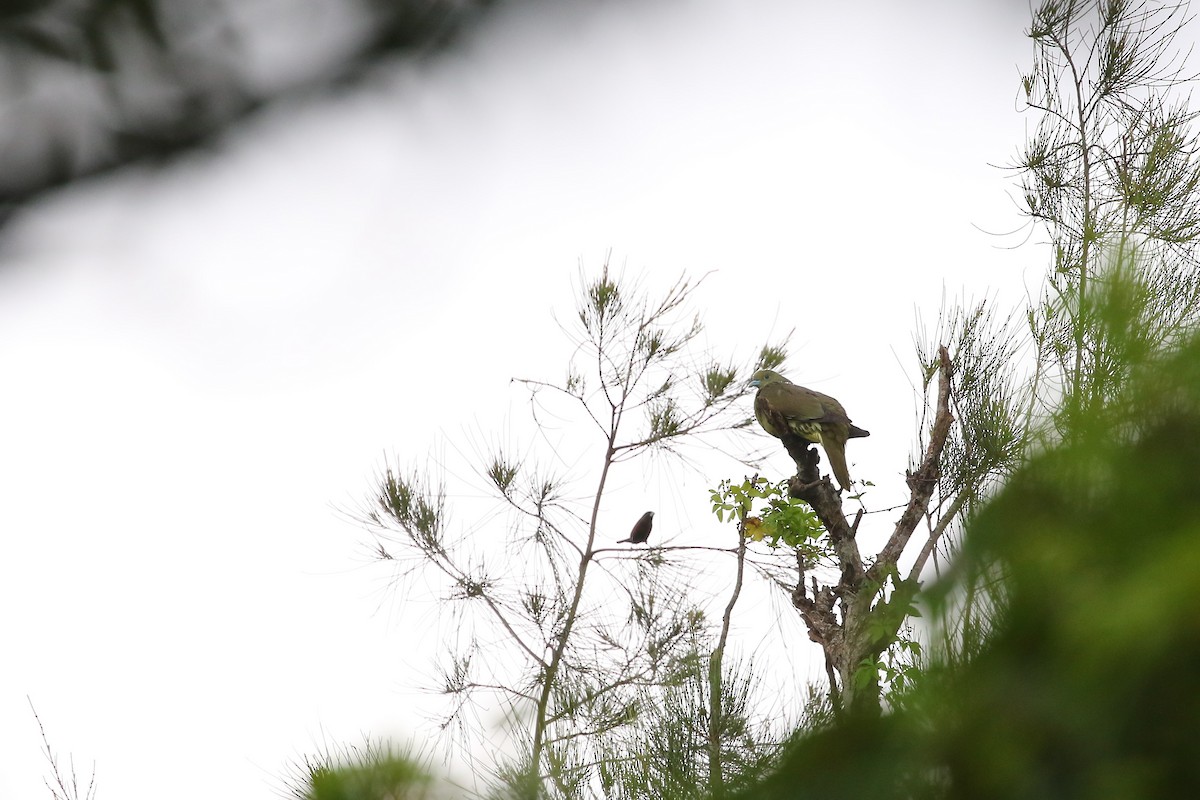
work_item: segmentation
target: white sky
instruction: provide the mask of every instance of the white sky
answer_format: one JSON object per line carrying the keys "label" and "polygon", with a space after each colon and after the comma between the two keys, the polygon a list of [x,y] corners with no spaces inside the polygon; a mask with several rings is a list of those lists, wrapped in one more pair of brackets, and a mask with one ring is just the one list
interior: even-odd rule
{"label": "white sky", "polygon": [[[407,464],[524,413],[512,376],[559,379],[567,350],[551,315],[569,316],[577,263],[597,269],[606,253],[653,284],[715,270],[699,293],[713,351],[752,354],[766,337],[794,329],[788,377],[839,397],[872,438],[851,443],[855,475],[877,483],[875,508],[895,502],[911,447],[915,402],[906,374],[917,313],[932,320],[943,295],[1019,301],[1024,281],[1037,283],[1046,254],[980,233],[1020,224],[1001,170],[1023,139],[1025,120],[1013,110],[1019,70],[1029,61],[1024,3],[856,4],[670,0],[501,11],[456,54],[382,70],[371,84],[335,98],[274,108],[232,131],[216,146],[159,171],[133,168],[46,199],[6,229],[0,249],[0,608],[4,657],[0,696],[0,798],[46,797],[37,731],[25,698],[32,697],[55,748],[87,774],[96,761],[101,799],[272,797],[286,762],[327,743],[428,733],[409,663],[431,653],[429,606],[406,605],[386,589],[386,570],[365,564],[362,533],[334,510],[357,507],[387,452]],[[607,516],[620,537],[644,508],[658,508],[657,529],[685,540],[715,531],[703,490],[721,477],[687,476],[683,494],[635,469],[622,477]]]}

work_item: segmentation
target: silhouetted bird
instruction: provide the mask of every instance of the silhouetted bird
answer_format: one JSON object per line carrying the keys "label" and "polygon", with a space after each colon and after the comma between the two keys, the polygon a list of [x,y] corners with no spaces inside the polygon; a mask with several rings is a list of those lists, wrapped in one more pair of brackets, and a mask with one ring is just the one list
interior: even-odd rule
{"label": "silhouetted bird", "polygon": [[618,543],[627,543],[640,544],[645,543],[648,539],[652,529],[654,512],[648,511],[643,515],[633,527],[629,536],[627,539],[618,541]]}

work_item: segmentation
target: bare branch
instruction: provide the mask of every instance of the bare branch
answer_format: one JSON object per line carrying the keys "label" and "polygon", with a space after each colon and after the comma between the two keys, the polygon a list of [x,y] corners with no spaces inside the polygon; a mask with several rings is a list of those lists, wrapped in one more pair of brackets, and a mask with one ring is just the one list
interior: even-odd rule
{"label": "bare branch", "polygon": [[930,534],[909,571],[908,580],[913,581],[919,580],[925,565],[941,540],[950,524],[957,519],[960,512],[972,494],[966,490],[962,490],[954,499],[948,508],[943,511],[937,524],[931,529]]}
{"label": "bare branch", "polygon": [[879,580],[884,573],[896,565],[912,534],[928,509],[930,500],[938,484],[940,459],[954,419],[950,411],[951,382],[952,368],[947,348],[943,346],[939,348],[940,370],[937,410],[924,455],[916,470],[908,474],[907,481],[911,493],[909,502],[888,541],[880,551],[870,573],[875,580]]}

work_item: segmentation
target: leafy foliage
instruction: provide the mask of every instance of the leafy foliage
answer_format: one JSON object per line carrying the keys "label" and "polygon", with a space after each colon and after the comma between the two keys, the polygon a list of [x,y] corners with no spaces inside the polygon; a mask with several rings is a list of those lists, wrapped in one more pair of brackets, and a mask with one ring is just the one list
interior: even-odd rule
{"label": "leafy foliage", "polygon": [[[1125,355],[1138,338],[1147,352],[1179,345],[1200,319],[1200,274],[1193,247],[1200,230],[1200,167],[1195,113],[1167,93],[1189,80],[1175,45],[1186,19],[1186,5],[1154,2],[1051,0],[1036,7],[1029,35],[1037,46],[1035,63],[1022,82],[1027,108],[1040,114],[1037,127],[1017,165],[1029,218],[1048,231],[1055,263],[1041,300],[1029,310],[1029,326],[1037,352],[1035,412],[1052,423],[1046,433],[1052,439],[1071,429],[1074,416],[1091,415],[1118,393],[1128,377]],[[1115,312],[1125,316],[1126,325],[1115,325],[1101,315]],[[1129,293],[1122,303],[1108,302],[1112,290]],[[1111,334],[1123,326],[1120,340]]]}
{"label": "leafy foliage", "polygon": [[722,676],[719,723],[705,709],[711,684],[698,649],[687,670],[678,680],[660,687],[647,687],[640,704],[644,716],[639,725],[627,729],[610,744],[610,755],[598,764],[601,792],[606,797],[634,800],[651,796],[671,799],[712,797],[708,749],[714,732],[719,741],[724,784],[735,788],[765,773],[778,755],[782,732],[755,720],[758,715],[753,707],[753,664],[733,668]]}
{"label": "leafy foliage", "polygon": [[[788,480],[772,484],[764,478],[754,476],[737,485],[724,479],[716,489],[710,490],[713,514],[721,521],[734,519],[743,520],[747,537],[753,541],[765,542],[772,548],[783,546],[797,550],[814,562],[829,556],[826,550],[814,544],[825,530],[809,505],[788,496]],[[754,503],[760,499],[767,502],[755,513]]]}

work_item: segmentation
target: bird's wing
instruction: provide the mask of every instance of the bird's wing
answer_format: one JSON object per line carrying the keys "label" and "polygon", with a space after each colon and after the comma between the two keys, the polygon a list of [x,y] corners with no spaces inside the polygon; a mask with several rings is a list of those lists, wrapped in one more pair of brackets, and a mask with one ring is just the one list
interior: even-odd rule
{"label": "bird's wing", "polygon": [[762,387],[759,397],[780,414],[791,420],[821,423],[848,423],[849,421],[841,405],[833,398],[794,384],[777,383]]}
{"label": "bird's wing", "polygon": [[834,398],[827,395],[809,390],[804,390],[810,392],[818,398],[822,408],[822,415],[819,421],[823,423],[832,423],[842,425],[850,425],[850,420],[844,408],[839,401]]}

